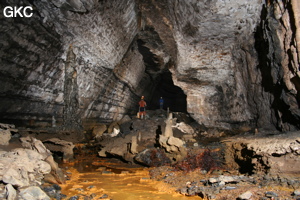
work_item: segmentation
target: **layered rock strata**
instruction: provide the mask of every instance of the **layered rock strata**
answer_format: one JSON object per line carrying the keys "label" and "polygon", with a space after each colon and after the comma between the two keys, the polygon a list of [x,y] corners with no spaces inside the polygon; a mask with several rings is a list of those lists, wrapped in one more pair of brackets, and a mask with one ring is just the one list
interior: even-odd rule
{"label": "layered rock strata", "polygon": [[278,1],[248,0],[234,1],[226,0],[200,1],[192,0],[175,2],[171,0],[155,1],[138,0],[122,1],[56,1],[40,1],[14,0],[1,3],[1,11],[6,6],[33,6],[33,14],[32,18],[6,18],[1,13],[0,40],[0,80],[2,86],[0,90],[0,106],[1,120],[20,125],[36,127],[62,127],[66,129],[90,128],[100,123],[109,123],[114,120],[119,120],[126,114],[137,113],[137,101],[142,94],[150,102],[155,97],[158,84],[167,71],[171,71],[174,84],[182,89],[185,94],[180,96],[178,104],[182,104],[182,97],[186,97],[186,106],[182,106],[198,123],[208,127],[234,129],[242,126],[261,127],[270,129],[291,130],[299,129],[299,60],[298,56],[299,26],[299,3],[295,1]]}
{"label": "layered rock strata", "polygon": [[240,137],[233,139],[235,140],[229,139],[223,142],[227,145],[225,154],[227,167],[237,169],[242,173],[247,173],[251,174],[256,173],[264,173],[275,176],[291,176],[297,174],[299,174],[299,168],[297,167],[300,163],[299,157],[300,151],[300,143],[299,132],[292,132],[294,133],[275,135],[261,135]]}

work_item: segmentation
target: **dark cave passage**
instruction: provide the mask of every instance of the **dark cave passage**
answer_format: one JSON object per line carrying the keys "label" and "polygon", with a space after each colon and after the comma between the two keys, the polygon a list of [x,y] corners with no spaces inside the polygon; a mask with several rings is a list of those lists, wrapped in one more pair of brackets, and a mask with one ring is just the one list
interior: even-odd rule
{"label": "dark cave passage", "polygon": [[171,72],[169,70],[165,70],[161,75],[161,78],[158,83],[152,97],[150,102],[149,109],[157,109],[160,107],[159,102],[160,97],[162,97],[164,101],[163,108],[165,110],[169,107],[170,111],[177,112],[182,112],[186,113],[187,111],[187,107],[186,96],[183,91],[180,87],[174,85],[172,78]]}
{"label": "dark cave passage", "polygon": [[165,110],[169,109],[174,112],[187,112],[187,107],[186,96],[183,91],[180,87],[174,85],[171,72],[167,69],[170,63],[166,63],[163,57],[154,52],[160,52],[164,45],[161,40],[159,36],[152,27],[147,27],[147,29],[143,31],[143,35],[140,35],[140,39],[137,40],[138,47],[139,53],[143,56],[143,60],[146,67],[145,72],[147,74],[150,76],[153,82],[154,89],[148,89],[152,91],[150,98],[146,100],[148,100],[148,109],[153,110],[160,108],[159,101],[162,96],[164,101],[163,108]]}

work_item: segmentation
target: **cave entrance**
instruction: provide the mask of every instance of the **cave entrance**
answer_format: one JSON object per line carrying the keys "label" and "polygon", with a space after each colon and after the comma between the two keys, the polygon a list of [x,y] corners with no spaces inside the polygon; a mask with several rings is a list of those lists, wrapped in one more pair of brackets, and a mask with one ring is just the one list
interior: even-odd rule
{"label": "cave entrance", "polygon": [[150,102],[149,109],[158,109],[159,107],[159,101],[160,97],[163,97],[164,101],[163,109],[165,109],[166,110],[169,106],[170,111],[175,112],[182,112],[186,113],[187,111],[187,107],[186,96],[181,88],[175,85],[174,85],[171,72],[168,70],[164,70],[162,74],[161,74],[154,91]]}

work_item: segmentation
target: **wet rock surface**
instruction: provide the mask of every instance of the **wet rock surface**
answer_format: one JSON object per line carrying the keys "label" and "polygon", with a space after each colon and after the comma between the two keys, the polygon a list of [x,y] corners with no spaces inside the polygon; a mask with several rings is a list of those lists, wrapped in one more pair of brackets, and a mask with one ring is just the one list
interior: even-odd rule
{"label": "wet rock surface", "polygon": [[[130,176],[132,172],[129,166],[135,167],[140,165],[153,167],[149,169],[144,168],[144,174],[150,172],[150,177],[142,178],[138,181],[155,180],[166,185],[169,190],[188,197],[212,199],[297,199],[299,195],[300,179],[297,169],[299,153],[299,132],[280,134],[273,132],[261,132],[245,133],[233,138],[221,129],[223,136],[212,142],[205,142],[205,140],[211,141],[211,137],[218,136],[217,130],[206,130],[205,136],[201,134],[205,130],[199,131],[202,127],[197,127],[179,113],[172,113],[178,118],[170,118],[166,111],[157,110],[148,112],[146,119],[128,119],[114,122],[112,127],[120,127],[118,134],[114,136],[114,132],[108,133],[109,128],[99,137],[90,132],[94,139],[82,144],[76,144],[74,150],[75,162],[68,163],[69,168],[60,169],[48,150],[41,141],[28,136],[20,138],[23,146],[30,149],[19,148],[12,151],[2,151],[3,158],[0,163],[13,156],[20,156],[24,160],[20,162],[14,157],[15,165],[3,164],[3,166],[17,166],[17,170],[7,170],[2,176],[5,185],[0,185],[3,190],[2,196],[8,195],[12,198],[19,195],[29,198],[32,193],[37,193],[41,196],[46,195],[50,198],[62,199],[67,198],[92,198],[97,197],[110,198],[111,193],[107,197],[105,191],[97,191],[98,186],[89,181],[94,175],[82,179],[77,183],[84,184],[84,188],[72,185],[72,191],[79,194],[70,196],[61,191],[60,184],[66,181],[79,180],[72,166],[78,166],[82,173],[87,171],[104,176]],[[125,168],[114,168],[113,161],[108,167],[104,167],[96,153],[101,156],[118,158],[127,163]],[[13,175],[14,171],[18,172],[19,169],[28,169],[26,173],[24,172],[19,175]],[[23,185],[24,193],[14,187]],[[27,153],[30,158],[30,166],[25,160]],[[162,136],[166,139],[162,146]],[[285,163],[293,163],[293,165],[285,165]],[[38,159],[35,163],[34,154]],[[182,159],[177,159],[179,154]],[[185,149],[184,154],[181,148]],[[41,134],[41,139],[45,136]]]}

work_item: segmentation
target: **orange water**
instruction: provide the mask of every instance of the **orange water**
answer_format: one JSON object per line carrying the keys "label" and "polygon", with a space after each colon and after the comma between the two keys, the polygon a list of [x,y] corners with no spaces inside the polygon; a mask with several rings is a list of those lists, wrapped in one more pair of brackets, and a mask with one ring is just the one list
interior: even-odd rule
{"label": "orange water", "polygon": [[86,162],[75,163],[74,165],[65,166],[70,178],[62,187],[62,193],[68,196],[68,198],[75,195],[80,195],[80,199],[82,199],[93,194],[94,198],[92,199],[98,199],[104,194],[108,195],[107,199],[120,200],[138,200],[147,199],[152,200],[156,199],[163,200],[168,200],[172,199],[177,200],[200,200],[200,197],[187,197],[175,192],[176,188],[171,188],[162,182],[151,180],[149,174],[149,169],[134,166],[126,165],[115,160],[97,160],[92,163]]}

